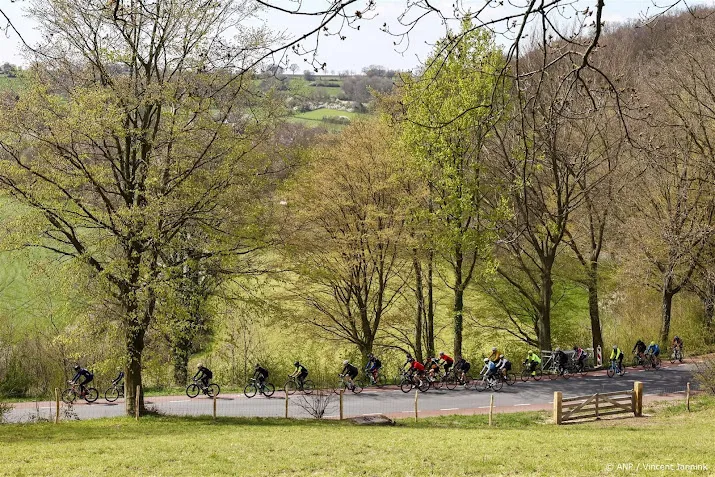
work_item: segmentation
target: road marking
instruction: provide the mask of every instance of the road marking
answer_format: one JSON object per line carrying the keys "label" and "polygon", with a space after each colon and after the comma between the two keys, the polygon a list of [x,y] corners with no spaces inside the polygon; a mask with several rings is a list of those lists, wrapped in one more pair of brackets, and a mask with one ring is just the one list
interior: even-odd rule
{"label": "road marking", "polygon": [[188,400],[183,400],[169,401],[169,403],[176,403],[185,402],[189,402],[192,400],[186,399]]}
{"label": "road marking", "polygon": [[409,411],[401,411],[401,413],[412,413],[415,411],[411,410],[407,410]]}
{"label": "road marking", "polygon": [[529,403],[522,403],[518,404],[513,405],[515,406],[528,406],[532,404]]}
{"label": "road marking", "polygon": [[362,416],[378,416],[382,414],[380,413],[371,413],[367,414],[362,414]]}
{"label": "road marking", "polygon": [[448,411],[457,410],[460,408],[443,408],[445,409],[440,409],[440,411]]}
{"label": "road marking", "polygon": [[480,406],[482,407],[478,407],[478,409],[487,409],[491,407],[489,406]]}

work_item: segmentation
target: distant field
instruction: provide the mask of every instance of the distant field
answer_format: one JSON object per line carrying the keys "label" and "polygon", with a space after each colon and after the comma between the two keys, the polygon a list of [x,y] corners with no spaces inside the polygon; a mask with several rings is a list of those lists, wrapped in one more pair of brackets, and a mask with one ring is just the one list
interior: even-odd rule
{"label": "distant field", "polygon": [[18,77],[14,78],[10,78],[4,75],[0,75],[0,91],[12,90],[16,91],[20,91],[26,87],[26,83],[23,79]]}
{"label": "distant field", "polygon": [[[0,475],[223,475],[344,476],[350,475],[381,476],[552,475],[631,475],[638,464],[663,465],[706,465],[707,471],[693,471],[690,475],[713,475],[715,467],[715,407],[712,399],[696,401],[692,413],[685,412],[682,405],[648,412],[655,417],[610,420],[557,427],[547,422],[545,413],[500,414],[495,416],[496,427],[488,427],[486,416],[449,416],[425,419],[415,423],[407,419],[392,427],[359,427],[348,422],[332,421],[263,419],[230,419],[146,417],[137,421],[125,418],[54,424],[0,425]],[[672,475],[679,472],[651,472],[644,470],[637,475]],[[615,466],[633,463],[629,473]]]}
{"label": "distant field", "polygon": [[291,117],[288,121],[299,123],[309,127],[323,127],[331,131],[340,131],[345,125],[322,121],[323,117],[337,117],[344,116],[352,120],[362,117],[366,117],[369,115],[332,109],[322,108],[313,111],[297,114]]}

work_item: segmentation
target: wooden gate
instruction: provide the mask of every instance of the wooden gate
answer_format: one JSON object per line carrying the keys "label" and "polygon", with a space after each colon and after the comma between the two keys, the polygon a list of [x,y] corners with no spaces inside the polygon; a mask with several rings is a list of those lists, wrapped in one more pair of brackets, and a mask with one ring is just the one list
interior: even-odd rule
{"label": "wooden gate", "polygon": [[642,416],[642,410],[643,382],[635,382],[633,390],[594,394],[592,395],[564,398],[560,391],[554,392],[554,420],[556,424],[562,424],[563,422],[593,418],[598,419],[605,416],[628,413],[632,413],[636,416]]}

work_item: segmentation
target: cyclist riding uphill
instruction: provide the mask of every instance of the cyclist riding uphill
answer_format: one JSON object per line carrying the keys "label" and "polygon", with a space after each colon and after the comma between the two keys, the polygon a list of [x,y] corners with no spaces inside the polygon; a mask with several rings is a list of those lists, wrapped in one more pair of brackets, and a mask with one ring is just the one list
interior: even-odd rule
{"label": "cyclist riding uphill", "polygon": [[269,374],[267,370],[258,364],[256,364],[254,368],[254,374],[253,378],[257,380],[259,384],[263,385]]}
{"label": "cyclist riding uphill", "polygon": [[612,350],[610,357],[610,361],[616,360],[618,363],[618,368],[621,375],[625,374],[625,370],[622,363],[624,355],[622,351],[617,345],[613,345]]}
{"label": "cyclist riding uphill", "polygon": [[348,360],[343,360],[343,368],[341,372],[341,376],[343,377],[347,376],[349,381],[351,385],[355,385],[353,380],[357,377],[358,373],[358,368],[351,364]]}
{"label": "cyclist riding uphill", "polygon": [[496,364],[497,368],[502,374],[506,376],[509,371],[511,370],[512,366],[511,362],[504,356],[500,354],[498,362]]}
{"label": "cyclist riding uphill", "polygon": [[566,368],[568,361],[568,357],[564,351],[557,347],[554,352],[555,361],[559,364],[560,368],[560,374],[563,374]]}
{"label": "cyclist riding uphill", "polygon": [[445,375],[448,375],[449,373],[450,368],[453,366],[454,362],[453,358],[452,358],[444,353],[445,352],[439,352],[439,358],[441,362],[442,360]]}
{"label": "cyclist riding uphill", "polygon": [[197,372],[194,376],[193,379],[202,383],[204,387],[208,387],[209,381],[213,376],[213,374],[211,370],[207,368],[200,362],[197,366]]}
{"label": "cyclist riding uphill", "polygon": [[679,348],[678,349],[682,350],[683,344],[683,343],[682,339],[678,336],[677,335],[673,338],[672,345],[673,349]]}
{"label": "cyclist riding uphill", "polygon": [[577,346],[574,346],[573,349],[574,353],[574,357],[578,366],[581,368],[585,368],[585,360],[587,359],[588,355],[583,349]]}
{"label": "cyclist riding uphill", "polygon": [[377,381],[378,373],[382,366],[381,361],[371,353],[368,356],[368,361],[366,367],[366,372],[372,373],[374,380]]}
{"label": "cyclist riding uphill", "polygon": [[302,388],[304,384],[305,379],[308,375],[308,369],[302,365],[298,360],[293,364],[296,368],[293,373],[288,376],[292,378],[297,378],[298,382]]}
{"label": "cyclist riding uphill", "polygon": [[646,354],[658,357],[660,353],[660,349],[658,344],[653,341],[651,341],[649,346],[646,351]]}
{"label": "cyclist riding uphill", "polygon": [[644,342],[640,339],[635,343],[635,344],[632,351],[633,353],[637,353],[637,356],[642,357],[643,354],[646,350],[646,346]]}
{"label": "cyclist riding uphill", "polygon": [[491,351],[492,351],[491,355],[488,358],[490,361],[495,362],[497,361],[500,354],[497,349],[496,347],[493,347]]}
{"label": "cyclist riding uphill", "polygon": [[541,362],[541,357],[536,353],[532,350],[529,350],[525,362],[525,366],[526,364],[531,372],[534,376],[537,367]]}
{"label": "cyclist riding uphill", "polygon": [[410,365],[410,369],[415,372],[419,375],[423,375],[425,371],[425,366],[421,363],[413,358],[409,358]]}
{"label": "cyclist riding uphill", "polygon": [[497,367],[496,363],[488,358],[484,358],[484,363],[487,368],[486,376],[488,377],[495,376],[497,372]]}
{"label": "cyclist riding uphill", "polygon": [[[68,382],[71,384],[78,384],[83,395],[86,391],[86,385],[92,381],[93,381],[93,374],[86,369],[79,366],[80,365],[75,365],[73,368],[76,373],[74,377]],[[80,377],[84,377],[84,379],[80,384],[78,381]]]}

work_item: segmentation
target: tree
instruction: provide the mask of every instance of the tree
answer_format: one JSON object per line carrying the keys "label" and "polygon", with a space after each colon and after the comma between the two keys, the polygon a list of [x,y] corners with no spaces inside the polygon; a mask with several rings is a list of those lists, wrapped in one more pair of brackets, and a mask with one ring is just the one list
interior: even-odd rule
{"label": "tree", "polygon": [[303,75],[304,79],[307,81],[314,81],[315,79],[315,73],[309,70],[304,70]]}
{"label": "tree", "polygon": [[317,148],[309,166],[296,178],[287,201],[287,213],[297,229],[287,240],[289,245],[286,251],[295,270],[294,296],[318,314],[305,318],[331,339],[344,340],[357,346],[365,361],[375,345],[380,331],[403,287],[409,263],[401,258],[401,249],[406,238],[405,222],[412,206],[410,197],[401,183],[405,163],[403,153],[396,147],[394,134],[387,125],[377,119],[369,122],[357,121],[347,127],[338,138],[330,140]]}
{"label": "tree", "polygon": [[291,64],[289,68],[291,71],[294,76],[299,69],[300,68],[298,64],[294,63],[292,64]]}
{"label": "tree", "polygon": [[254,152],[259,139],[270,129],[271,105],[267,102],[258,109],[245,66],[260,58],[261,36],[248,40],[247,49],[240,44],[227,44],[223,36],[225,25],[237,25],[251,13],[247,5],[239,2],[207,3],[199,0],[176,3],[140,1],[131,3],[90,0],[80,3],[52,0],[34,3],[30,10],[48,40],[29,75],[32,83],[19,99],[2,108],[0,185],[24,204],[39,212],[45,220],[38,224],[34,245],[87,265],[107,301],[116,306],[126,354],[127,413],[134,413],[135,388],[142,383],[142,358],[147,330],[155,322],[161,289],[173,275],[165,256],[182,249],[182,241],[192,230],[201,230],[204,238],[200,248],[170,264],[176,269],[191,260],[237,260],[248,255],[260,245],[262,207],[256,201],[268,168],[262,156]]}
{"label": "tree", "polygon": [[499,211],[498,204],[488,204],[493,191],[485,177],[485,145],[494,125],[500,120],[504,104],[503,85],[497,74],[504,67],[502,56],[487,31],[474,30],[469,22],[463,22],[460,36],[463,40],[447,50],[444,44],[450,42],[452,35],[438,44],[428,62],[430,66],[418,77],[402,76],[403,83],[398,85],[397,100],[392,106],[394,115],[402,124],[404,141],[416,159],[416,168],[429,186],[430,195],[428,208],[432,242],[429,247],[443,257],[449,265],[452,274],[450,287],[453,291],[454,355],[462,356],[464,294],[471,281],[488,260],[495,237],[492,233]]}

